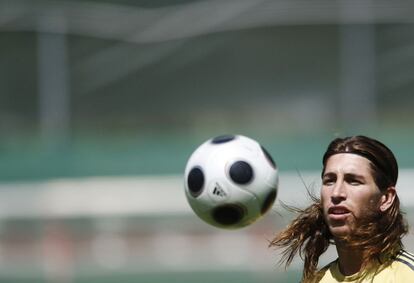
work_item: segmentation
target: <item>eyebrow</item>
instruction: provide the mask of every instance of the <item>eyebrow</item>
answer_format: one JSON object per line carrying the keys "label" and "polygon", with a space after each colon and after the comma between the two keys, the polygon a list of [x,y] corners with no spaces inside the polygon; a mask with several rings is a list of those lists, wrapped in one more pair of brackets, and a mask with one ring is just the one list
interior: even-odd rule
{"label": "eyebrow", "polygon": [[336,174],[332,172],[325,172],[322,176],[322,178],[336,176]]}
{"label": "eyebrow", "polygon": [[358,174],[354,173],[347,173],[343,176],[345,176],[345,178],[350,177],[354,178],[361,179],[365,180],[365,176],[363,175]]}
{"label": "eyebrow", "polygon": [[[351,178],[349,177],[360,179],[365,179],[365,177],[366,176],[355,173],[345,173],[344,176],[346,178]],[[322,175],[322,178],[328,177],[332,177],[337,175],[336,173],[332,172],[327,172]]]}

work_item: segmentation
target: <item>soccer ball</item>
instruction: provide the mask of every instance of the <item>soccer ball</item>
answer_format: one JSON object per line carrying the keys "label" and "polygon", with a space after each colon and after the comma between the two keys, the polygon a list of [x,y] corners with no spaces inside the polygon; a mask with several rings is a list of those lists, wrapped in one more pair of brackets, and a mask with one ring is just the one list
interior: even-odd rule
{"label": "soccer ball", "polygon": [[198,217],[210,224],[220,228],[235,229],[244,227],[254,222],[266,213],[272,206],[276,198],[278,189],[278,168],[270,155],[256,140],[240,135],[225,135],[210,139],[198,147],[189,158],[185,170],[185,194],[191,207]]}

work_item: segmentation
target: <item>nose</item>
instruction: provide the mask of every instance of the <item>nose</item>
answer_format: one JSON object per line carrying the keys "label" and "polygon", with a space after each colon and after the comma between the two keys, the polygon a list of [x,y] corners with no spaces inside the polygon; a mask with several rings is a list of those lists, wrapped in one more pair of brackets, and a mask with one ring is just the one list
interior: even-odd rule
{"label": "nose", "polygon": [[343,181],[338,180],[338,181],[335,185],[332,191],[331,197],[332,203],[337,204],[346,199],[346,190],[345,185]]}

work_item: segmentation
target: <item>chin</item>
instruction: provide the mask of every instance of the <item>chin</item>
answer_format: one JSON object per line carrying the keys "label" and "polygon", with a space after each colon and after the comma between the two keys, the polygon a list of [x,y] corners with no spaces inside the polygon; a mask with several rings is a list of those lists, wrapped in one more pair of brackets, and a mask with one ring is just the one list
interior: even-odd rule
{"label": "chin", "polygon": [[332,227],[331,225],[330,230],[330,231],[332,235],[334,238],[339,237],[337,238],[342,238],[347,236],[350,235],[351,231],[349,227],[344,225],[345,226],[340,226]]}

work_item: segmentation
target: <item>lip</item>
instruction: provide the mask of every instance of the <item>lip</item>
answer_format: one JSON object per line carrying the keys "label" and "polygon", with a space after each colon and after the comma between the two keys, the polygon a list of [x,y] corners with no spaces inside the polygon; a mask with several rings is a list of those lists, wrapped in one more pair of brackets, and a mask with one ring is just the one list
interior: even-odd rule
{"label": "lip", "polygon": [[347,207],[343,206],[331,206],[328,210],[329,217],[334,220],[343,220],[350,214],[350,210]]}
{"label": "lip", "polygon": [[331,206],[328,210],[328,214],[334,214],[336,215],[349,213],[350,211],[347,207],[343,206]]}

